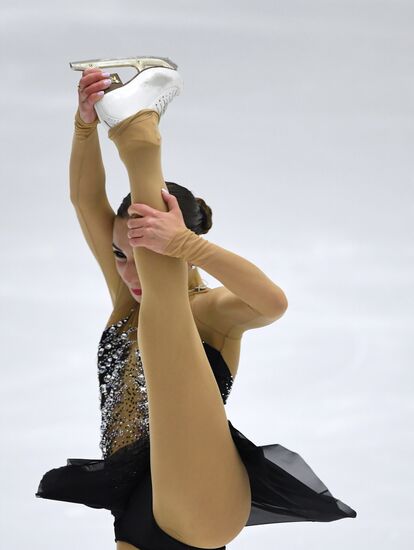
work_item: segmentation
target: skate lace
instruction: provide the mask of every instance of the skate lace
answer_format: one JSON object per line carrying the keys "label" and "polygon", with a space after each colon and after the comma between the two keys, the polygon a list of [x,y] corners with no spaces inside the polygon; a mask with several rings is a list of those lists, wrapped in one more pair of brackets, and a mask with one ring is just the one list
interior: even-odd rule
{"label": "skate lace", "polygon": [[160,116],[164,114],[166,109],[168,105],[175,96],[177,95],[178,89],[177,87],[173,88],[172,88],[167,91],[156,100],[155,105],[156,108],[160,115]]}

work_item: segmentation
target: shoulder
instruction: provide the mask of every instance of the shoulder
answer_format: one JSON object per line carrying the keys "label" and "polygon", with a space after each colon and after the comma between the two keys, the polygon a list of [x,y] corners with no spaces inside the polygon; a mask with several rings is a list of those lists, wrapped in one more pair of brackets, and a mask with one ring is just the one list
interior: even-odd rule
{"label": "shoulder", "polygon": [[195,322],[201,339],[220,353],[228,368],[233,378],[235,378],[238,368],[240,355],[241,342],[241,338],[234,338],[227,336],[231,325],[224,317],[217,312],[217,300],[222,296],[226,294],[226,289],[222,290],[225,287],[218,287],[216,288],[209,288],[205,291],[192,296],[191,295],[190,302]]}
{"label": "shoulder", "polygon": [[279,318],[283,314],[284,310],[282,309],[271,316],[267,316],[254,309],[236,294],[224,286],[219,286],[194,299],[194,304],[193,313],[198,316],[201,321],[227,338],[236,339],[240,339],[243,333],[249,330],[262,327],[271,324]]}
{"label": "shoulder", "polygon": [[236,337],[237,335],[232,332],[240,317],[241,310],[248,309],[249,314],[253,310],[225,286],[219,286],[214,288],[207,288],[207,290],[194,295],[191,300],[193,313],[200,321],[212,329],[227,337]]}
{"label": "shoulder", "polygon": [[218,313],[217,306],[223,287],[211,288],[207,287],[206,290],[190,295],[190,304],[194,319],[201,337],[201,338],[214,347],[221,349],[223,341],[227,334],[228,327],[223,321],[222,316]]}
{"label": "shoulder", "polygon": [[195,293],[190,296],[190,301],[193,314],[195,319],[205,327],[213,331],[220,333],[225,337],[227,328],[220,313],[219,303],[227,293],[227,289],[222,286],[212,288],[207,287],[207,288],[201,292]]}

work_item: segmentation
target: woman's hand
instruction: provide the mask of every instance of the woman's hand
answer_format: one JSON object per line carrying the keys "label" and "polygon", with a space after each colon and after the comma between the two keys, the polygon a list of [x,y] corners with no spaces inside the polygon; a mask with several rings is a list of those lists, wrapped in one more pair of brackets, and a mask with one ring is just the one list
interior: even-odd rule
{"label": "woman's hand", "polygon": [[104,94],[103,90],[111,85],[111,80],[108,78],[110,73],[104,73],[101,69],[94,67],[84,69],[83,75],[79,82],[78,90],[79,102],[79,113],[82,120],[86,123],[91,123],[95,121],[97,117],[94,107],[95,103],[101,99]]}
{"label": "woman's hand", "polygon": [[139,214],[140,217],[130,218],[127,223],[129,230],[127,234],[131,247],[144,247],[158,253],[163,254],[165,249],[178,230],[186,227],[178,202],[175,196],[162,189],[161,194],[168,207],[169,211],[165,212],[155,209],[145,204],[137,203],[132,203],[128,209],[128,215]]}

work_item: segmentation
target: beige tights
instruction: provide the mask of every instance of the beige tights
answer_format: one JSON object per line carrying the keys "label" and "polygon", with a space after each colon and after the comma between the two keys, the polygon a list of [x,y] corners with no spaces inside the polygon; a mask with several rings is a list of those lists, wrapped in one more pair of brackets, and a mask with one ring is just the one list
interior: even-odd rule
{"label": "beige tights", "polygon": [[[222,398],[201,341],[190,307],[187,280],[187,264],[185,260],[156,253],[143,247],[135,247],[134,258],[143,292],[140,307],[137,337],[142,357],[148,396],[151,451],[150,458],[154,516],[159,526],[171,536],[193,546],[208,548],[223,546],[235,538],[245,525],[250,511],[251,499],[249,479],[244,465],[232,439]],[[161,164],[161,137],[159,131],[159,117],[156,111],[144,110],[129,117],[110,130],[108,136],[115,143],[120,157],[126,167],[130,183],[132,203],[143,203],[162,211],[168,211],[160,192],[165,185]]]}

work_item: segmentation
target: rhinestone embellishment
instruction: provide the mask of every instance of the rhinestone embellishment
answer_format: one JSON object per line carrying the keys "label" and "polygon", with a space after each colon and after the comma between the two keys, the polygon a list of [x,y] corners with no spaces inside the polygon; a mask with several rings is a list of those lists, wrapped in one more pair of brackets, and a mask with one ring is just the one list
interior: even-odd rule
{"label": "rhinestone embellishment", "polygon": [[[100,447],[103,458],[107,458],[123,447],[129,446],[139,440],[143,443],[149,442],[149,415],[147,391],[145,377],[141,355],[137,345],[136,335],[137,331],[137,326],[125,327],[133,310],[132,308],[127,316],[115,323],[108,326],[103,332],[98,346],[97,359],[101,416],[101,430]],[[229,372],[221,372],[216,374],[216,379],[224,404],[225,404],[232,388],[233,378]]]}
{"label": "rhinestone embellishment", "polygon": [[149,422],[147,392],[142,362],[136,339],[131,339],[130,334],[136,333],[137,329],[135,326],[122,330],[130,315],[107,327],[102,334],[98,349],[98,374],[100,393],[101,425],[101,434],[100,447],[103,457],[106,458],[120,448],[142,438],[149,438]]}

